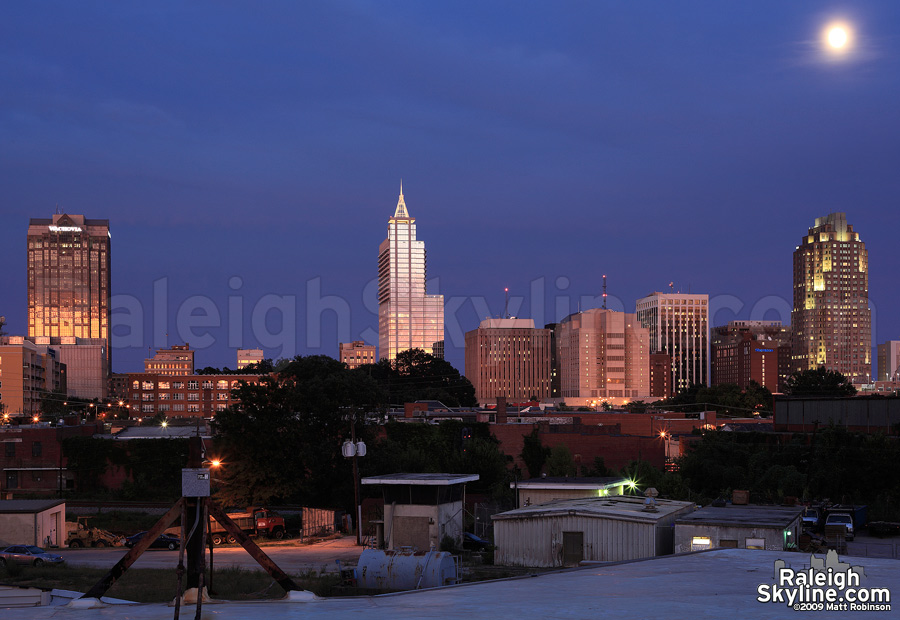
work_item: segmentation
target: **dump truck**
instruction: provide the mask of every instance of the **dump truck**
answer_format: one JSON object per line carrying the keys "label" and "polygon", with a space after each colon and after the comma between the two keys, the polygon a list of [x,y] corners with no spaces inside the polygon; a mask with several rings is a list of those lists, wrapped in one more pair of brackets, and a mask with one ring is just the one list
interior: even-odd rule
{"label": "dump truck", "polygon": [[[249,536],[264,537],[279,539],[285,537],[285,526],[283,517],[264,507],[249,507],[245,511],[233,512],[228,510],[227,515],[233,521]],[[234,543],[237,539],[213,518],[211,519],[209,536],[213,544]]]}
{"label": "dump truck", "polygon": [[66,522],[67,537],[66,538],[66,544],[69,548],[122,546],[124,543],[124,538],[102,529],[88,526],[88,519],[91,517],[79,516],[76,522]]}

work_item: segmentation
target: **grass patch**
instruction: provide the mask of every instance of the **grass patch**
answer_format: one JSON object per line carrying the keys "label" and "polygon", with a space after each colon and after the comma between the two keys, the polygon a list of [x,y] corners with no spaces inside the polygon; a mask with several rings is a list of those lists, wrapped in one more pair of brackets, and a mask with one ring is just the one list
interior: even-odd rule
{"label": "grass patch", "polygon": [[[0,582],[12,585],[27,586],[49,589],[55,588],[85,592],[95,585],[106,573],[106,569],[64,565],[51,567],[9,567],[0,569]],[[139,569],[131,568],[110,589],[105,596],[144,603],[169,602],[176,597],[177,582],[174,569]],[[266,572],[233,567],[214,570],[212,597],[233,600],[279,599],[286,593]],[[293,577],[298,586],[322,596],[330,595],[334,586],[339,585],[340,579],[337,575],[321,575],[309,573]],[[207,585],[210,576],[207,571]]]}

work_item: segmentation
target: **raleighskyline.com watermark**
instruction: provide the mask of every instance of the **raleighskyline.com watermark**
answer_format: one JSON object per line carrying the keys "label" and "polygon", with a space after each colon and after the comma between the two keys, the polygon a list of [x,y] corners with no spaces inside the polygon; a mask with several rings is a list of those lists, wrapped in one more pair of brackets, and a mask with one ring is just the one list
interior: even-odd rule
{"label": "raleighskyline.com watermark", "polygon": [[800,611],[891,611],[891,593],[887,587],[864,587],[862,581],[866,578],[864,568],[840,561],[836,552],[831,550],[824,559],[811,554],[809,567],[799,568],[788,567],[783,560],[774,561],[774,583],[760,584],[757,589],[757,602],[781,604]]}

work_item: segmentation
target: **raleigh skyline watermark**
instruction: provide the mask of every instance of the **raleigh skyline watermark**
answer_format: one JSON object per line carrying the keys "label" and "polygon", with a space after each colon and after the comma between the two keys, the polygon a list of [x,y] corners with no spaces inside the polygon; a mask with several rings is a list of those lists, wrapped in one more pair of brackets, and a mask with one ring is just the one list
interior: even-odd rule
{"label": "raleigh skyline watermark", "polygon": [[[134,295],[113,295],[111,302],[112,349],[141,348],[167,348],[172,341],[190,342],[193,349],[202,350],[220,343],[223,339],[229,348],[261,347],[269,351],[278,351],[277,357],[293,358],[301,348],[335,350],[336,342],[323,342],[323,333],[336,331],[338,342],[362,340],[375,345],[378,341],[377,324],[378,317],[377,278],[370,279],[362,291],[362,307],[339,295],[323,294],[323,279],[319,276],[305,281],[305,295],[268,293],[252,298],[242,293],[244,278],[232,275],[223,288],[227,299],[217,301],[208,295],[191,295],[179,300],[171,299],[168,276],[153,281],[149,305]],[[500,318],[506,310],[510,316],[534,320],[535,328],[556,322],[575,312],[603,306],[603,295],[574,295],[568,291],[572,281],[566,276],[549,277],[541,276],[530,281],[527,295],[510,295],[507,308],[492,307],[486,296],[453,295],[444,298],[445,347],[464,348],[464,332],[473,329],[485,318]],[[767,295],[750,302],[731,294],[709,295],[708,327],[725,324],[749,309],[749,320],[777,320],[786,326],[791,324],[792,301],[777,295]],[[613,295],[607,297],[607,309],[634,314],[636,300],[625,301]],[[428,291],[440,295],[440,278],[428,280]],[[876,310],[870,299],[869,306],[872,313],[872,333],[875,334]],[[352,324],[364,320],[369,326],[353,331]],[[326,321],[333,323],[336,329],[325,330]],[[169,320],[174,303],[174,321]]]}

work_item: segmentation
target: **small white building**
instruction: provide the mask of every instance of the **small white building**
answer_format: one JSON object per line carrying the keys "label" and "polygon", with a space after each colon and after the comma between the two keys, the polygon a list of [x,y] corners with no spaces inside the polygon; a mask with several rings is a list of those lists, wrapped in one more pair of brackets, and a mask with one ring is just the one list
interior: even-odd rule
{"label": "small white building", "polygon": [[7,546],[17,544],[24,544],[45,547],[58,547],[64,544],[66,535],[65,522],[65,500],[32,500],[18,499],[16,500],[0,500],[0,545]]}
{"label": "small white building", "polygon": [[539,477],[510,483],[510,487],[516,490],[518,499],[517,506],[524,507],[564,499],[572,499],[624,495],[625,491],[628,486],[628,479],[621,477]]}
{"label": "small white building", "polygon": [[675,522],[675,553],[719,548],[740,548],[773,550],[796,549],[800,532],[800,521],[803,511],[803,507],[764,506],[727,504],[721,507],[708,506],[681,517]]}
{"label": "small white building", "polygon": [[494,558],[495,564],[534,567],[557,567],[577,565],[580,561],[623,561],[669,554],[673,552],[674,524],[677,518],[694,510],[694,503],[670,500],[651,500],[635,496],[610,496],[556,501],[522,508],[494,515],[494,540],[496,548]]}
{"label": "small white building", "polygon": [[403,547],[413,547],[425,552],[432,547],[439,550],[442,539],[447,536],[458,544],[462,544],[465,491],[465,483],[479,480],[479,475],[432,473],[417,474],[401,473],[391,475],[363,478],[360,483],[368,485],[381,485],[384,499],[384,519],[382,536],[388,549],[399,549]]}

